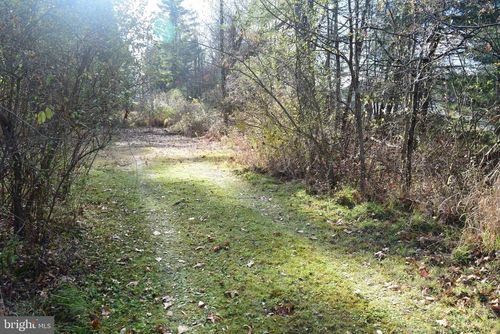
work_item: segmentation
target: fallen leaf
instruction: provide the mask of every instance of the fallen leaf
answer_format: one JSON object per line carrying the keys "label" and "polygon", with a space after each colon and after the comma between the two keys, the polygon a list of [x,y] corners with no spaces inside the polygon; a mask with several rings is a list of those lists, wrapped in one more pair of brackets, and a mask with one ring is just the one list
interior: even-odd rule
{"label": "fallen leaf", "polygon": [[430,277],[430,273],[429,272],[425,266],[421,266],[420,268],[419,266],[419,273],[421,277],[426,278]]}
{"label": "fallen leaf", "polygon": [[91,321],[91,327],[95,330],[96,330],[100,327],[100,323],[98,319],[95,319]]}
{"label": "fallen leaf", "polygon": [[155,329],[157,333],[162,334],[170,334],[170,331],[162,325],[157,325]]}
{"label": "fallen leaf", "polygon": [[181,198],[181,199],[177,201],[174,203],[172,204],[175,206],[180,204],[184,202],[185,202],[185,198]]}
{"label": "fallen leaf", "polygon": [[491,308],[495,313],[498,316],[500,316],[500,300],[498,298],[489,302],[489,304]]}
{"label": "fallen leaf", "polygon": [[426,301],[431,302],[435,301],[435,298],[431,296],[426,296],[425,299]]}
{"label": "fallen leaf", "polygon": [[228,291],[224,291],[226,292],[224,293],[226,297],[230,298],[234,298],[238,296],[239,295],[238,291],[234,290],[226,290]]}
{"label": "fallen leaf", "polygon": [[185,333],[189,331],[189,327],[188,327],[184,325],[179,325],[178,328],[178,334],[180,334]]}
{"label": "fallen leaf", "polygon": [[207,320],[211,322],[213,324],[217,323],[216,322],[221,320],[222,318],[218,315],[213,313],[209,313],[208,317],[207,315]]}
{"label": "fallen leaf", "polygon": [[106,307],[102,307],[101,312],[101,314],[105,319],[109,317],[111,313],[111,311]]}
{"label": "fallen leaf", "polygon": [[211,249],[215,252],[218,252],[222,250],[228,250],[229,248],[229,243],[230,242],[226,241],[223,243],[215,246]]}
{"label": "fallen leaf", "polygon": [[166,296],[161,297],[161,299],[163,302],[167,302],[175,300],[174,299],[174,298],[168,295],[164,295]]}
{"label": "fallen leaf", "polygon": [[401,286],[397,284],[391,284],[387,286],[388,289],[394,291],[399,291],[401,290]]}
{"label": "fallen leaf", "polygon": [[197,269],[201,269],[205,267],[205,264],[203,263],[198,263],[194,265],[193,268]]}
{"label": "fallen leaf", "polygon": [[383,251],[379,251],[375,253],[374,254],[374,255],[379,261],[385,258],[386,256],[386,255]]}
{"label": "fallen leaf", "polygon": [[436,323],[444,327],[448,327],[449,326],[449,322],[445,319],[439,319],[441,320],[436,320]]}
{"label": "fallen leaf", "polygon": [[294,310],[294,304],[290,303],[287,303],[283,304],[276,305],[274,309],[276,314],[282,316],[284,316],[292,314]]}

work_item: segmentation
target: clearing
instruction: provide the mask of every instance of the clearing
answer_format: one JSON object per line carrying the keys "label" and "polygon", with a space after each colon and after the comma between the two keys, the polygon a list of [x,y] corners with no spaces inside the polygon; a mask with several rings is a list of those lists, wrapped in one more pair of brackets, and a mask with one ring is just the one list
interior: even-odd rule
{"label": "clearing", "polygon": [[[232,161],[233,152],[216,143],[176,136],[166,136],[162,130],[126,130],[120,140],[100,156],[83,193],[82,238],[88,239],[74,275],[77,279],[66,282],[54,293],[50,305],[58,305],[60,331],[87,333],[91,329],[104,333],[450,333],[494,333],[499,329],[492,311],[474,299],[462,305],[456,303],[457,297],[442,293],[440,276],[449,269],[437,260],[424,263],[413,241],[412,231],[433,227],[425,222],[373,204],[352,203],[348,193],[342,200],[308,195],[298,182],[286,182],[244,171]],[[461,292],[469,288],[466,281]]]}

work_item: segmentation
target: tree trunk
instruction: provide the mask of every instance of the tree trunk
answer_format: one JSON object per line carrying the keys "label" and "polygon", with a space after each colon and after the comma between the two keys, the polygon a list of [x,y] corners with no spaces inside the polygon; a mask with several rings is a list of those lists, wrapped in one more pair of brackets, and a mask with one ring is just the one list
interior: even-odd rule
{"label": "tree trunk", "polygon": [[225,22],[224,7],[224,0],[219,0],[219,35],[220,69],[220,78],[221,100],[222,98],[221,104],[223,119],[225,126],[229,126],[229,112],[226,103],[227,90],[226,86],[227,78],[226,59],[225,54],[225,40],[224,26]]}

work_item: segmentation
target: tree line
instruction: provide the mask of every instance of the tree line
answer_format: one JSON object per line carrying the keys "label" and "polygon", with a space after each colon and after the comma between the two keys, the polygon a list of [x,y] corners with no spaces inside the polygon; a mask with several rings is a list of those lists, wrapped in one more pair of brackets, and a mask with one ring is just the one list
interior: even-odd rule
{"label": "tree line", "polygon": [[[245,160],[254,166],[282,176],[303,179],[312,191],[326,192],[353,184],[363,198],[385,201],[395,199],[413,207],[418,207],[446,222],[464,222],[469,205],[474,207],[474,193],[486,193],[498,188],[500,117],[498,99],[499,33],[498,2],[465,0],[387,0],[383,1],[365,0],[253,0],[241,1],[213,1],[212,20],[204,32],[190,31],[200,48],[202,71],[181,67],[203,83],[196,96],[217,107],[224,129],[237,128],[251,152]],[[165,0],[162,14],[174,18],[171,3],[183,9],[182,2]],[[162,50],[173,50],[161,42],[156,45]],[[491,223],[493,229],[498,236],[498,223]]]}
{"label": "tree line", "polygon": [[413,207],[418,206],[446,221],[463,221],[464,206],[475,206],[473,193],[490,193],[498,188],[500,117],[498,105],[499,28],[498,2],[485,0],[213,0],[209,23],[205,25],[179,0],[161,0],[152,20],[144,20],[145,2],[124,1],[8,0],[0,2],[0,221],[9,223],[12,234],[42,244],[49,236],[49,228],[59,205],[64,204],[73,184],[91,164],[97,152],[109,142],[114,129],[136,115],[152,119],[161,108],[162,119],[150,124],[163,126],[178,123],[197,124],[190,133],[198,135],[208,131],[241,137],[247,150],[242,159],[254,167],[285,177],[303,179],[310,190],[324,194],[348,185],[357,188],[361,198],[384,201],[395,199]]}

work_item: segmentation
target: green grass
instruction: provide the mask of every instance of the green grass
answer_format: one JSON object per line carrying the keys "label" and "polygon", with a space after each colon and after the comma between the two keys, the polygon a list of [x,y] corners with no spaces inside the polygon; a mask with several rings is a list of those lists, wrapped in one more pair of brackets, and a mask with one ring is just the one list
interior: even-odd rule
{"label": "green grass", "polygon": [[[91,320],[101,333],[117,333],[123,328],[140,333],[176,333],[179,325],[188,326],[191,333],[248,333],[250,328],[253,333],[375,333],[378,329],[385,333],[458,333],[462,332],[493,333],[498,329],[494,315],[474,299],[470,307],[456,307],[454,298],[441,294],[438,277],[448,269],[440,263],[423,262],[425,258],[419,254],[419,236],[424,234],[430,237],[443,232],[436,224],[419,216],[402,213],[395,209],[372,203],[360,203],[353,190],[346,189],[332,198],[308,195],[297,182],[283,183],[265,176],[233,170],[212,152],[208,158],[160,159],[151,162],[137,173],[112,163],[102,164],[93,171],[82,200],[86,203],[84,217],[86,229],[82,261],[74,268],[78,281],[65,283],[53,294],[46,307],[56,312],[60,332],[85,333],[92,330]],[[421,277],[418,269],[424,263],[432,275],[429,279]],[[424,288],[436,301],[422,304]],[[172,306],[165,311],[162,299],[165,295]],[[446,328],[435,322],[444,318],[450,323]],[[467,294],[472,287],[464,285],[461,289]],[[381,251],[385,255],[379,260],[374,254]]]}

